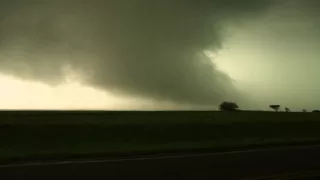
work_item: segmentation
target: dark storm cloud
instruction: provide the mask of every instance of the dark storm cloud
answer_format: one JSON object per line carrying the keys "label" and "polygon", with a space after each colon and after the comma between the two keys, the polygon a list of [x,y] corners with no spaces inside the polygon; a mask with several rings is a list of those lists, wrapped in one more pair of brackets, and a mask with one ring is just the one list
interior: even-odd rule
{"label": "dark storm cloud", "polygon": [[272,4],[270,0],[162,0],[155,1],[151,0],[77,1],[36,1],[23,0],[19,1],[1,1],[0,23],[0,72],[9,73],[22,78],[43,81],[49,84],[57,84],[63,80],[63,66],[68,65],[81,74],[85,83],[117,93],[148,97],[197,104],[215,104],[223,100],[237,98],[239,95],[233,86],[230,78],[224,73],[219,71],[209,58],[202,54],[204,50],[218,51],[223,45],[223,30],[225,22],[242,20],[257,15],[265,10]]}

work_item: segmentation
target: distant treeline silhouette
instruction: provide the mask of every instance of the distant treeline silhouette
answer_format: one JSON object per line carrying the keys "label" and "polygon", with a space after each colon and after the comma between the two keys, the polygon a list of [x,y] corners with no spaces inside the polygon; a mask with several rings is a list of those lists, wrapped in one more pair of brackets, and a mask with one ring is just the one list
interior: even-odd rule
{"label": "distant treeline silhouette", "polygon": [[[233,102],[227,102],[226,101],[222,102],[219,106],[219,110],[222,111],[240,111],[239,108],[238,104]],[[273,104],[275,105],[270,105],[268,106],[277,112],[279,111],[281,106],[277,104]],[[286,107],[284,108],[285,112],[291,112],[290,108]],[[314,110],[311,112],[320,112],[320,110]],[[307,112],[307,110],[305,109],[303,109],[302,112]]]}
{"label": "distant treeline silhouette", "polygon": [[279,111],[280,105],[269,105],[269,107],[275,110],[275,111]]}
{"label": "distant treeline silhouette", "polygon": [[219,107],[220,110],[223,111],[237,111],[239,107],[236,103],[232,102],[222,102]]}

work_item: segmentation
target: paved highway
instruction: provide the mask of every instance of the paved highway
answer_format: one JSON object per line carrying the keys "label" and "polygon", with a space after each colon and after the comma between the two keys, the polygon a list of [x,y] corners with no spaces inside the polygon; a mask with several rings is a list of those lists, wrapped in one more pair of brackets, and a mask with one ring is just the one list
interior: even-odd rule
{"label": "paved highway", "polygon": [[0,166],[0,180],[15,179],[38,179],[47,180],[52,179],[57,180],[62,179],[110,179],[114,180],[123,179],[167,179],[221,179],[225,180],[232,179],[262,180],[267,179],[320,179],[315,177],[320,175],[320,146],[306,146],[302,147],[291,147],[227,152],[223,153],[201,154],[178,155],[155,157],[143,157],[127,159],[94,160],[76,161],[68,161],[45,163],[31,163],[7,165]]}

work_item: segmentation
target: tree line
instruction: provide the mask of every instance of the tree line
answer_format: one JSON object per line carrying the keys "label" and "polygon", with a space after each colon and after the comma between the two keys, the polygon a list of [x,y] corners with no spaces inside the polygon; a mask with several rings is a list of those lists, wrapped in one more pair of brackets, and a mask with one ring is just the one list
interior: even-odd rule
{"label": "tree line", "polygon": [[[238,104],[237,104],[233,102],[222,102],[219,106],[219,110],[222,111],[239,111],[239,107]],[[269,109],[270,108],[277,112],[279,111],[281,106],[277,104],[273,105],[269,105]],[[285,112],[291,112],[290,108],[286,107],[284,108]],[[314,110],[311,112],[320,112],[320,110]],[[307,112],[307,110],[305,109],[303,109],[302,112]]]}

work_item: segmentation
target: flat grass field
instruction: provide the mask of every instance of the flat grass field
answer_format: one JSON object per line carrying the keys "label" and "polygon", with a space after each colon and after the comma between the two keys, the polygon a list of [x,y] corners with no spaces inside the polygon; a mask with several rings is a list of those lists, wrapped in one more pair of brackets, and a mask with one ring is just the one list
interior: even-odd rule
{"label": "flat grass field", "polygon": [[193,111],[158,111],[154,112],[128,111],[47,111],[0,111],[0,163],[25,160],[51,160],[86,157],[103,157],[123,155],[134,155],[154,153],[191,151],[205,149],[233,148],[257,145],[265,145],[300,142],[315,142],[320,140],[320,113],[300,113],[239,111],[239,112]]}

